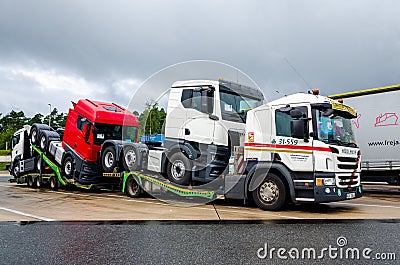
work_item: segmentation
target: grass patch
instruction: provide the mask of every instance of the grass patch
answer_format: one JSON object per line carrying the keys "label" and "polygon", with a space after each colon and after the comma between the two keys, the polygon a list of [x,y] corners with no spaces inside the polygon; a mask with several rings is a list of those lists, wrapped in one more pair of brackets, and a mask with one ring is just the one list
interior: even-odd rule
{"label": "grass patch", "polygon": [[6,170],[6,166],[10,165],[10,163],[8,162],[0,162],[0,170]]}
{"label": "grass patch", "polygon": [[0,150],[0,156],[12,155],[11,154],[11,150]]}

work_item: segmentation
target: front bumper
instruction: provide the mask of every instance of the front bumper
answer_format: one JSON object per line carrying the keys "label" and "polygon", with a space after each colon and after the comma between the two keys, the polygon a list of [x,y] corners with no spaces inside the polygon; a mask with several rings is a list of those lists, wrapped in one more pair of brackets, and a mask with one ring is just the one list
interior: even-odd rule
{"label": "front bumper", "polygon": [[331,202],[347,200],[358,198],[362,197],[363,191],[361,184],[360,186],[351,188],[339,188],[335,186],[318,186],[314,187],[314,194],[315,202],[319,203],[322,202]]}

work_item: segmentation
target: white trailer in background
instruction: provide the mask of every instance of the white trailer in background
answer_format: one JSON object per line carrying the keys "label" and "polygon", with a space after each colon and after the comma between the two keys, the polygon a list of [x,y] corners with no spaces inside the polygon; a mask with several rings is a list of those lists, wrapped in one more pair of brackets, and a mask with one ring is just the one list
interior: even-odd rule
{"label": "white trailer in background", "polygon": [[400,168],[400,84],[398,85],[376,88],[345,93],[332,95],[328,98],[337,99],[343,99],[346,104],[350,105],[356,109],[358,114],[356,118],[352,120],[356,136],[357,143],[361,149],[362,159],[362,172],[361,177],[363,181],[379,181],[399,184]]}

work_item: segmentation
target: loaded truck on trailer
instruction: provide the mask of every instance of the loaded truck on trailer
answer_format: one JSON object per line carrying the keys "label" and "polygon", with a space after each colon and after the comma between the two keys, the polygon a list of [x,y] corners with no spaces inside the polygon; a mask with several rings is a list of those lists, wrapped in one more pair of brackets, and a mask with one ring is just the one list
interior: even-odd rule
{"label": "loaded truck on trailer", "polygon": [[[67,117],[65,130],[56,130],[44,124],[27,125],[15,133],[11,140],[12,150],[10,172],[14,177],[31,185],[35,184],[39,186],[48,177],[52,188],[57,188],[59,182],[79,185],[110,186],[119,185],[119,178],[113,178],[103,174],[126,170],[138,170],[138,161],[146,161],[146,159],[136,159],[143,155],[140,148],[141,144],[137,143],[137,133],[138,123],[137,118],[133,114],[116,104],[93,101],[85,99],[73,104],[73,108],[70,109]],[[58,174],[43,174],[55,171]]]}
{"label": "loaded truck on trailer", "polygon": [[337,99],[343,99],[344,101],[357,109],[358,116],[352,121],[356,135],[357,141],[362,153],[361,172],[361,178],[365,181],[384,181],[395,184],[399,184],[400,168],[400,97],[400,85],[399,85],[362,90],[340,94],[331,95],[330,98]]}
{"label": "loaded truck on trailer", "polygon": [[[133,197],[138,197],[143,190],[152,194],[166,191],[181,197],[213,199],[218,198],[241,199],[245,201],[253,199],[260,208],[266,210],[278,210],[289,202],[297,203],[310,202],[329,202],[357,198],[361,196],[359,153],[351,126],[351,119],[357,116],[353,108],[317,94],[294,94],[266,104],[260,90],[225,81],[191,80],[177,82],[172,85],[169,96],[164,136],[157,138],[163,140],[162,146],[156,145],[133,144],[128,141],[106,140],[104,131],[98,131],[101,127],[87,115],[75,120],[86,124],[80,137],[86,142],[95,143],[95,138],[103,140],[97,148],[97,163],[89,163],[93,168],[97,165],[97,171],[93,170],[91,177],[120,176],[122,191]],[[62,154],[64,163],[56,162],[57,152],[53,154],[46,151],[36,151],[44,161],[56,171],[61,168],[61,174],[56,174],[61,181],[70,179],[65,176],[69,169]],[[49,136],[44,138],[45,145],[54,146],[58,141]],[[63,142],[63,151],[75,152],[76,146],[67,144]],[[116,167],[109,173],[112,165],[120,165],[122,161],[131,161],[128,167]],[[73,175],[77,181],[80,176],[87,177],[74,166]],[[185,187],[189,183],[204,183],[200,186]],[[69,137],[67,125],[63,138]],[[131,144],[133,152],[125,152]],[[32,142],[32,135],[36,134],[31,129],[29,134]],[[39,149],[32,143],[32,149]],[[81,171],[85,163],[81,162]],[[122,139],[126,138],[122,133]]]}
{"label": "loaded truck on trailer", "polygon": [[[280,209],[285,203],[320,202],[336,201],[361,197],[363,192],[360,183],[360,153],[355,141],[351,125],[351,119],[357,116],[353,108],[317,94],[295,94],[263,105],[263,95],[259,90],[224,81],[191,80],[174,83],[170,91],[165,128],[165,141],[163,147],[150,147],[148,158],[147,169],[145,173],[125,175],[125,180],[135,178],[141,183],[157,184],[159,180],[155,173],[165,174],[173,183],[186,184],[192,181],[208,182],[223,178],[222,185],[216,185],[216,193],[226,198],[249,200],[253,199],[260,208],[267,210]],[[146,189],[151,192],[151,188]]]}

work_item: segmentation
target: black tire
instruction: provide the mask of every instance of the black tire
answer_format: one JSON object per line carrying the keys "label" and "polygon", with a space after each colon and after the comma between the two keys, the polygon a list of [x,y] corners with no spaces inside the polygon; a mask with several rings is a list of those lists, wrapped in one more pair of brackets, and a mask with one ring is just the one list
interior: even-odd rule
{"label": "black tire", "polygon": [[28,187],[33,187],[34,183],[33,184],[33,180],[31,176],[28,176],[26,182]]}
{"label": "black tire", "polygon": [[44,152],[46,151],[47,141],[46,136],[45,134],[41,134],[39,142],[39,146],[40,150]]}
{"label": "black tire", "polygon": [[140,197],[142,193],[142,189],[135,179],[132,176],[127,179],[127,180],[125,188],[125,192],[128,196],[132,198],[136,198]]}
{"label": "black tire", "polygon": [[124,148],[122,154],[122,159],[121,157],[123,168],[127,171],[136,171],[139,167],[139,158],[138,153],[136,148],[132,146],[124,146]]}
{"label": "black tire", "polygon": [[263,181],[256,190],[252,191],[252,197],[254,201],[259,208],[263,210],[279,210],[285,205],[286,201],[286,188],[282,180],[276,175],[269,172]]}
{"label": "black tire", "polygon": [[13,167],[12,174],[14,177],[15,178],[19,178],[20,174],[20,160],[18,159],[17,158],[14,162]]}
{"label": "black tire", "polygon": [[51,141],[58,141],[60,140],[60,136],[57,132],[53,131],[42,131],[40,134],[39,147],[43,152],[47,153],[49,149],[49,145]]}
{"label": "black tire", "polygon": [[105,148],[103,153],[102,154],[102,161],[101,159],[103,170],[107,173],[112,173],[114,170],[117,164],[117,159],[116,150],[114,146],[107,146],[109,147]]}
{"label": "black tire", "polygon": [[51,177],[49,183],[51,191],[52,190],[58,190],[59,186],[59,182],[57,178],[58,177],[53,176],[55,177]]}
{"label": "black tire", "polygon": [[41,188],[42,184],[41,177],[39,176],[35,178],[34,185],[35,188]]}
{"label": "black tire", "polygon": [[45,124],[40,124],[37,123],[33,124],[31,128],[29,138],[30,136],[31,144],[36,145],[38,144],[40,139],[40,135],[42,131],[50,131],[54,130],[52,128]]}
{"label": "black tire", "polygon": [[74,175],[74,161],[72,157],[70,156],[68,156],[64,159],[62,167],[62,171],[65,177],[69,179],[72,179]]}
{"label": "black tire", "polygon": [[36,159],[36,169],[37,173],[41,173],[43,170],[43,168],[44,170],[43,165],[42,159],[39,155]]}
{"label": "black tire", "polygon": [[38,128],[36,126],[32,126],[30,133],[30,136],[31,144],[36,145],[38,141],[38,135],[39,137],[38,133],[39,135]]}
{"label": "black tire", "polygon": [[177,152],[172,155],[169,159],[167,167],[167,176],[169,180],[175,183],[182,185],[187,185],[190,183],[191,177],[191,163],[189,159],[182,153],[181,152]]}

